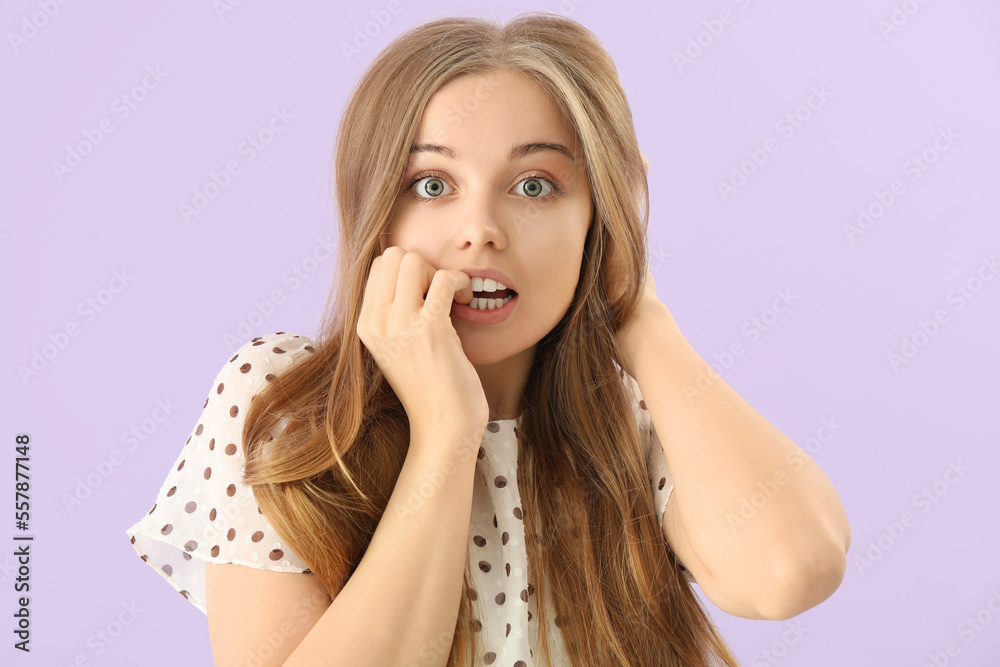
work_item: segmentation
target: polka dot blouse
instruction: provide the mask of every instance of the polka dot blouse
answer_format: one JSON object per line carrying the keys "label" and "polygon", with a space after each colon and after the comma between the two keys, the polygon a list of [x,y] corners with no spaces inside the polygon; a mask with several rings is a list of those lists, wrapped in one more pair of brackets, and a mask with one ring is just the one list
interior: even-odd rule
{"label": "polka dot blouse", "polygon": [[[167,475],[149,512],[126,531],[137,554],[198,609],[207,614],[205,585],[206,563],[232,563],[269,571],[309,573],[307,566],[278,536],[260,511],[250,487],[241,482],[243,459],[241,436],[250,398],[292,364],[314,351],[309,338],[281,332],[248,340],[227,362],[214,380],[201,415]],[[486,612],[477,641],[482,649],[482,664],[531,667],[537,650],[537,599],[526,557],[523,517],[516,475],[518,419],[489,421],[483,437],[477,463],[469,537],[469,557],[472,561],[474,597]],[[633,412],[646,445],[650,487],[660,526],[673,483],[662,448],[635,380],[622,372],[623,381],[631,392]],[[567,654],[551,605],[547,607],[548,633],[558,656]],[[693,583],[693,577],[685,570],[685,578]]]}

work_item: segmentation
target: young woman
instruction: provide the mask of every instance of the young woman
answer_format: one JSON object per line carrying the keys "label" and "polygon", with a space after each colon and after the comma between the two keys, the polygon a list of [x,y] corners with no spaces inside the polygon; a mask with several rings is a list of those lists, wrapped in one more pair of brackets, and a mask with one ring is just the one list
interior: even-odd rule
{"label": "young woman", "polygon": [[[148,514],[128,530],[134,549],[206,615],[216,664],[299,665],[613,665],[686,667],[737,663],[689,585],[695,581],[720,609],[747,618],[788,619],[833,594],[843,577],[850,530],[835,489],[807,455],[744,402],[687,344],[657,293],[646,260],[647,172],[615,66],[595,36],[577,23],[554,14],[530,13],[502,25],[471,18],[442,19],[420,25],[391,42],[363,75],[342,117],[335,160],[340,232],[337,289],[317,340],[283,332],[252,339],[227,361],[214,381],[202,414]],[[765,488],[772,490],[749,516],[740,505]]]}

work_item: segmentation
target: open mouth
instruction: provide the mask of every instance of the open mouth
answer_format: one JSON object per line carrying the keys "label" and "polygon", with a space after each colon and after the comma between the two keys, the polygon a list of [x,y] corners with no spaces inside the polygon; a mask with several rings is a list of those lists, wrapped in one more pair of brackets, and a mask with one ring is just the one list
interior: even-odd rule
{"label": "open mouth", "polygon": [[469,307],[481,310],[492,310],[503,306],[518,294],[513,290],[508,288],[503,290],[497,290],[490,292],[473,292],[473,299],[468,305]]}

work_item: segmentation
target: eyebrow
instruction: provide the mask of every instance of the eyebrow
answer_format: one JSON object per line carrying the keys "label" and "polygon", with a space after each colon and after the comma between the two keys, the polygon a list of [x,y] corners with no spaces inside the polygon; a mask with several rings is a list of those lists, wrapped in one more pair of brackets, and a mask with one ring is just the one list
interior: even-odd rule
{"label": "eyebrow", "polygon": [[[575,162],[575,156],[562,144],[547,142],[533,142],[512,146],[508,154],[508,161],[513,161],[535,153],[546,151],[555,151],[563,154]],[[460,156],[447,146],[432,144],[417,144],[410,147],[409,154],[412,155],[423,152],[436,153],[456,160]]]}

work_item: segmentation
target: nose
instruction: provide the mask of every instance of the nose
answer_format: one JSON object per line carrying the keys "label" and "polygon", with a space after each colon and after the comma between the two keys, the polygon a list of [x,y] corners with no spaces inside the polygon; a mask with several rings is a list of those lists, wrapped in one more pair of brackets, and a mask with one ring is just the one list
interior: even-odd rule
{"label": "nose", "polygon": [[491,244],[497,249],[503,249],[507,246],[506,223],[502,218],[503,214],[497,212],[498,206],[496,202],[490,200],[484,196],[476,198],[470,198],[464,210],[456,211],[459,217],[456,223],[457,229],[455,236],[459,248],[464,249],[469,247],[478,248]]}

